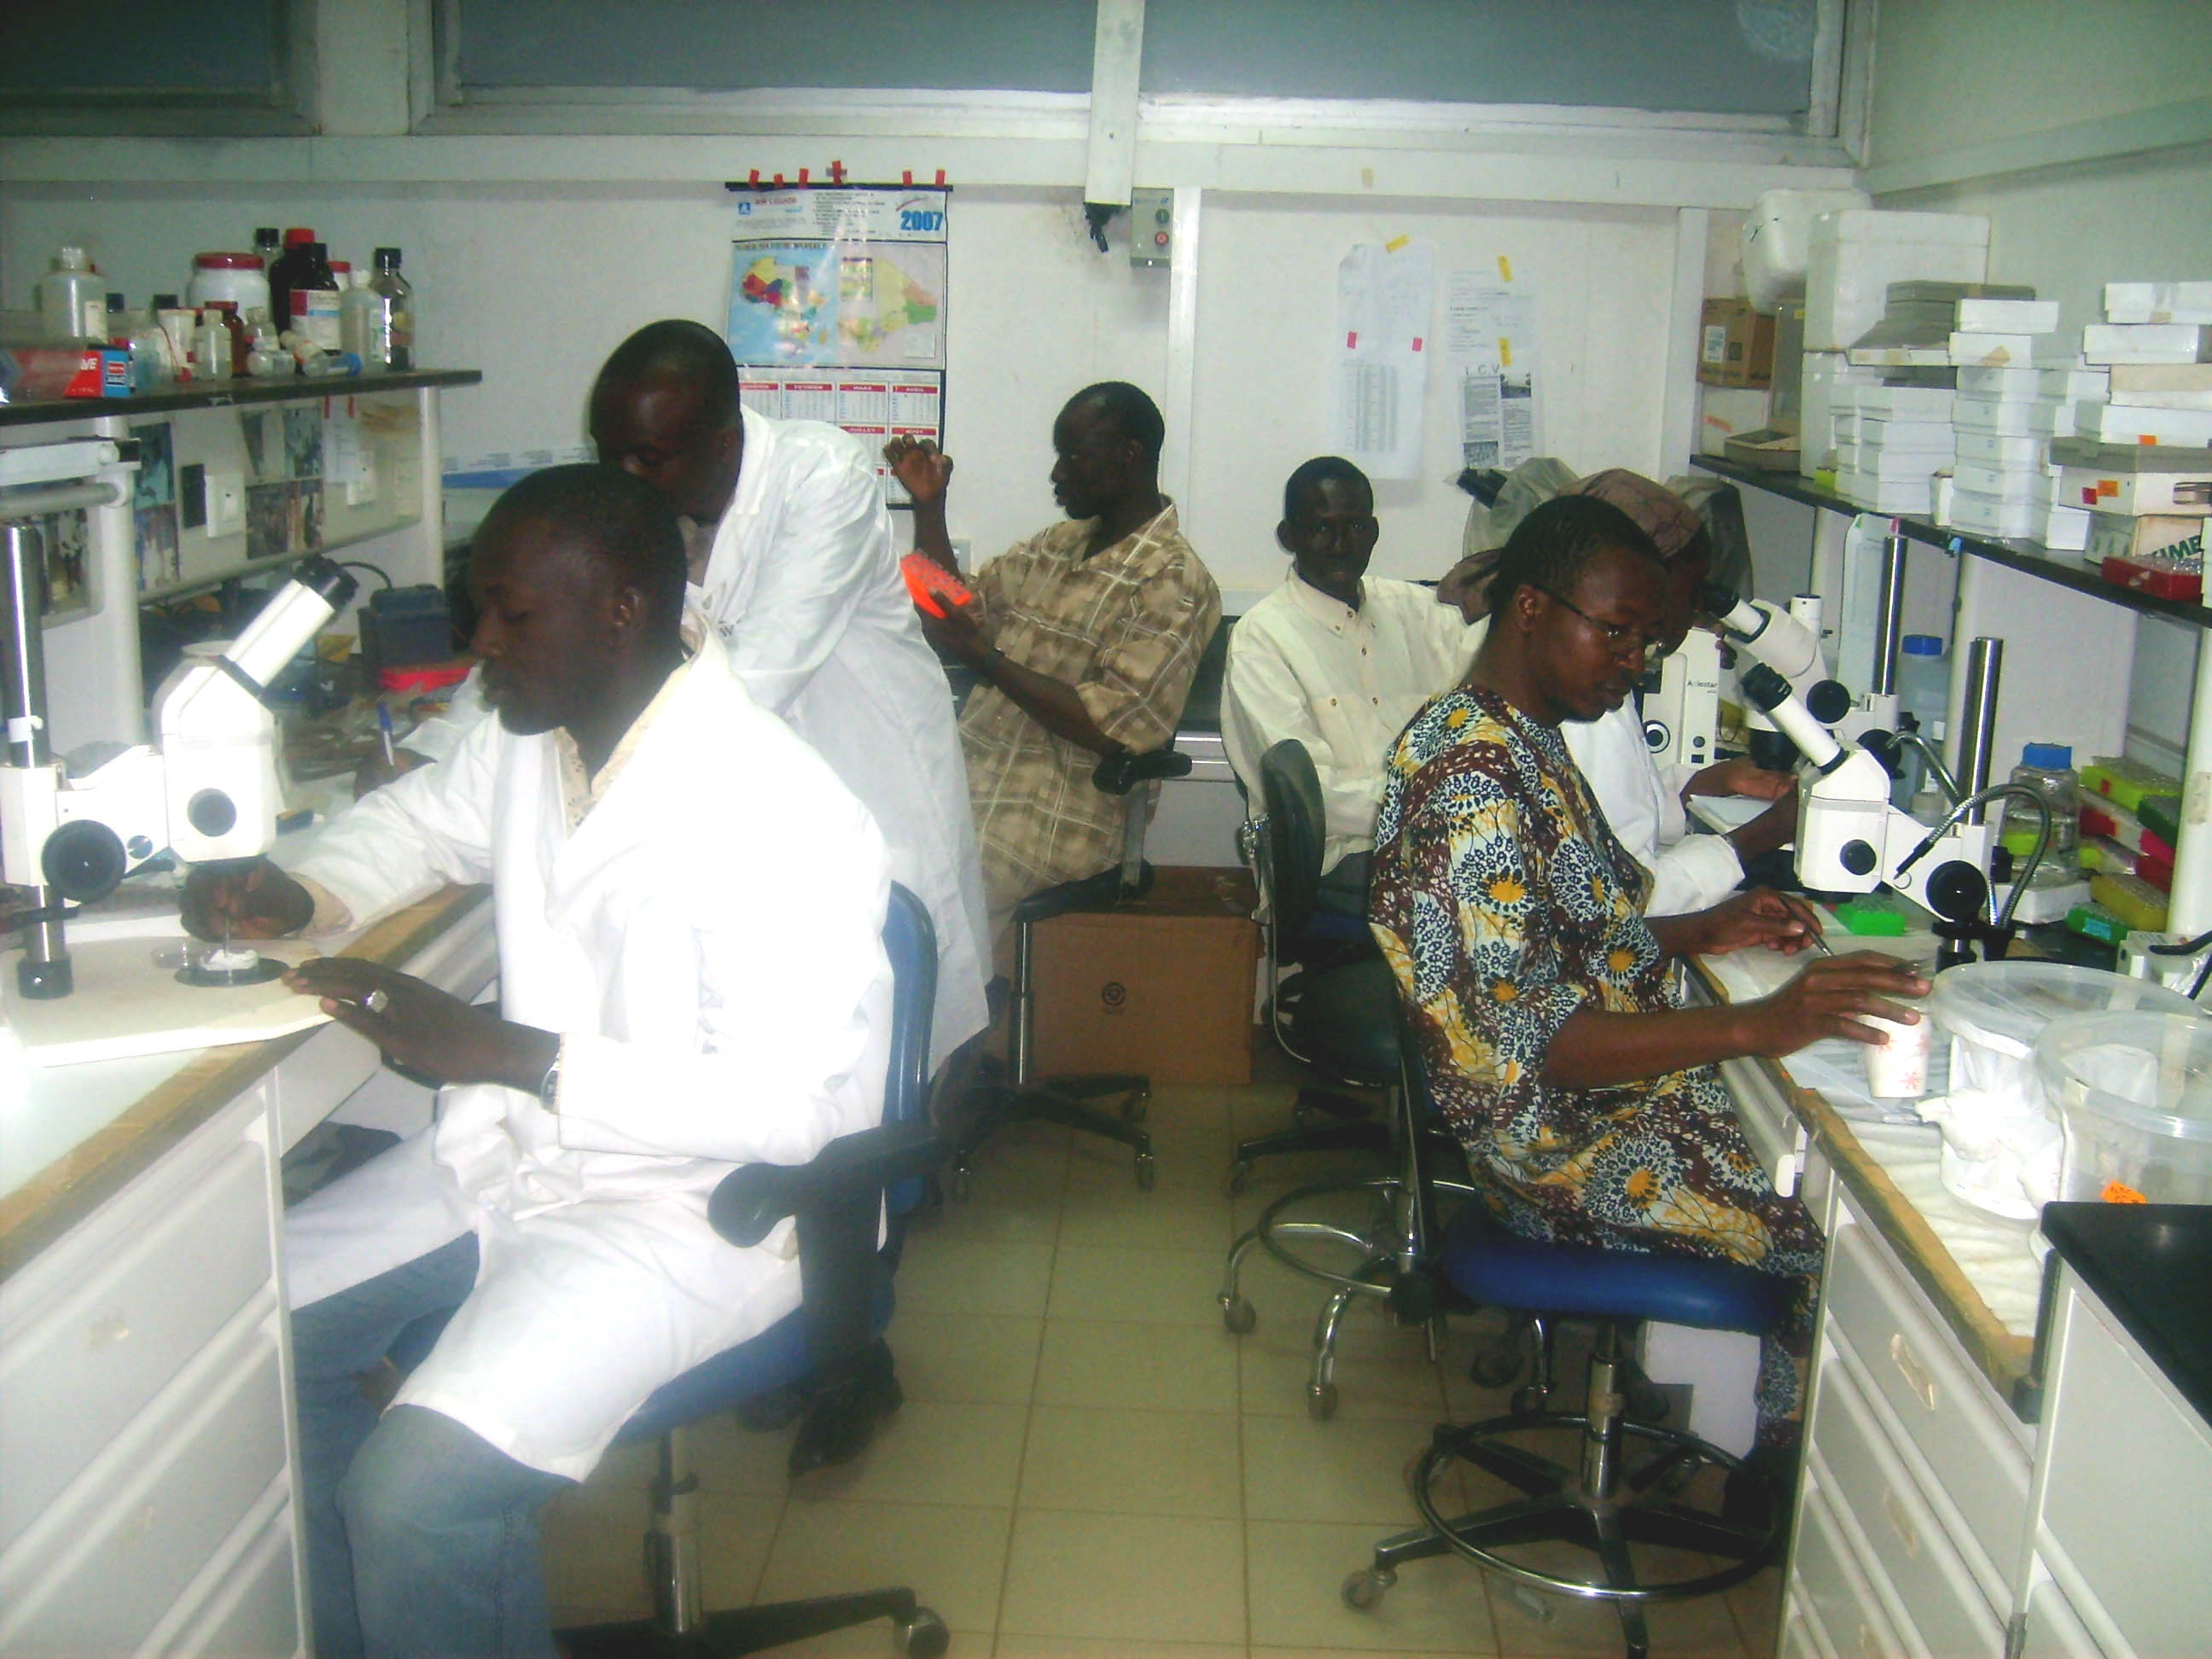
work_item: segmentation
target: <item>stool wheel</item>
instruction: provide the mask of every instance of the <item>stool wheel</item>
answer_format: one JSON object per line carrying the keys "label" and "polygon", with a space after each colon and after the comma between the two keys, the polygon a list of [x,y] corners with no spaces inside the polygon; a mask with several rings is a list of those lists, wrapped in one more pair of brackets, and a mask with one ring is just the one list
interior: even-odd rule
{"label": "stool wheel", "polygon": [[1489,1389],[1502,1388],[1513,1382],[1521,1373],[1523,1364],[1516,1334],[1510,1334],[1492,1346],[1476,1353],[1469,1367],[1469,1379],[1479,1386]]}
{"label": "stool wheel", "polygon": [[1135,1176],[1137,1186],[1140,1190],[1150,1191],[1153,1189],[1156,1182],[1156,1165],[1153,1155],[1148,1152],[1139,1152],[1135,1158]]}
{"label": "stool wheel", "polygon": [[935,1611],[926,1607],[917,1607],[912,1619],[895,1627],[894,1638],[897,1651],[908,1659],[942,1659],[950,1648],[950,1632],[944,1620]]}
{"label": "stool wheel", "polygon": [[1370,1611],[1379,1606],[1386,1592],[1395,1582],[1395,1574],[1370,1568],[1355,1570],[1344,1581],[1340,1588],[1340,1597],[1345,1606],[1356,1611]]}
{"label": "stool wheel", "polygon": [[1524,1386],[1514,1391],[1510,1402],[1511,1413],[1516,1416],[1534,1416],[1545,1413],[1548,1392],[1532,1384]]}
{"label": "stool wheel", "polygon": [[1133,1124],[1141,1124],[1146,1121],[1151,1090],[1146,1089],[1131,1094],[1125,1102],[1122,1113],[1125,1121]]}
{"label": "stool wheel", "polygon": [[1232,1334],[1242,1335],[1250,1333],[1256,1326],[1256,1310],[1249,1299],[1240,1294],[1222,1300],[1222,1316],[1224,1328]]}
{"label": "stool wheel", "polygon": [[1332,1418],[1337,1410],[1340,1400],[1339,1389],[1332,1381],[1308,1386],[1308,1415],[1317,1420],[1327,1420]]}
{"label": "stool wheel", "polygon": [[1240,1159],[1231,1165],[1224,1183],[1225,1194],[1233,1198],[1243,1190],[1255,1167],[1250,1161]]}
{"label": "stool wheel", "polygon": [[972,1173],[965,1165],[957,1165],[951,1173],[948,1186],[951,1197],[955,1203],[966,1204],[970,1198],[972,1188]]}

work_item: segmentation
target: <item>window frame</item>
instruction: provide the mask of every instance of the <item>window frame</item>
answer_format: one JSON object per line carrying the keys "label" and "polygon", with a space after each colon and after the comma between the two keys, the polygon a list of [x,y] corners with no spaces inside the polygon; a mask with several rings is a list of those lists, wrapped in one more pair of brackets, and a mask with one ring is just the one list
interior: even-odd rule
{"label": "window frame", "polygon": [[238,91],[138,88],[73,90],[66,94],[15,95],[0,106],[0,137],[262,137],[311,136],[319,131],[316,30],[317,0],[274,0],[272,6],[272,70],[264,97],[243,99]]}

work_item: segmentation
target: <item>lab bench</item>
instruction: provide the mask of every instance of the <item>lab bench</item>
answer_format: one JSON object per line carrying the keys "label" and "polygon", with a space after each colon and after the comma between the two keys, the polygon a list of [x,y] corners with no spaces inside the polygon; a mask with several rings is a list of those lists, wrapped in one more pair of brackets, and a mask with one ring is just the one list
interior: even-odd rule
{"label": "lab bench", "polygon": [[[2212,1482],[2212,1211],[2056,1205],[2046,1214],[2052,1259],[2039,1269],[2028,1249],[2033,1225],[1984,1215],[1946,1192],[1937,1176],[1939,1132],[1849,1116],[1774,1060],[1749,1060],[1723,1067],[1749,1139],[1781,1190],[1802,1195],[1827,1240],[1805,1418],[1805,1449],[1777,1650],[1788,1659],[2033,1655],[2094,1659],[2191,1651],[2212,1619],[2212,1595],[2197,1562]],[[1717,1001],[1752,989],[1725,959],[1698,964],[1692,994]]]}
{"label": "lab bench", "polygon": [[[289,1656],[307,1651],[303,1556],[282,1249],[281,1155],[380,1071],[376,1050],[343,1026],[328,1024],[264,1042],[33,1072],[22,1098],[0,1103],[5,1140],[33,1152],[11,1158],[0,1182],[0,1651]],[[489,889],[448,888],[367,928],[347,949],[473,998],[496,973]]]}

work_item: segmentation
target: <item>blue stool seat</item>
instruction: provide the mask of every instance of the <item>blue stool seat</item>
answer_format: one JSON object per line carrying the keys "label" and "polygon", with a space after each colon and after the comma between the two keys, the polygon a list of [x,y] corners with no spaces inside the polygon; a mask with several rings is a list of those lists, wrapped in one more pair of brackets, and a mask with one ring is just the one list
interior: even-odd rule
{"label": "blue stool seat", "polygon": [[1478,1304],[1570,1317],[1648,1320],[1695,1328],[1762,1334],[1774,1328],[1786,1315],[1795,1286],[1791,1279],[1734,1262],[1537,1243],[1506,1234],[1472,1205],[1449,1226],[1439,1261],[1452,1285]]}

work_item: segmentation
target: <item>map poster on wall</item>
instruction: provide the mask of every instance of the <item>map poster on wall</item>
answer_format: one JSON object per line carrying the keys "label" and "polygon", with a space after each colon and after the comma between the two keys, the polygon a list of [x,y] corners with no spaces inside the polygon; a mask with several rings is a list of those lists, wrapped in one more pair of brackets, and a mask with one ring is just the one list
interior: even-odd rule
{"label": "map poster on wall", "polygon": [[948,189],[944,187],[860,185],[738,191],[732,204],[737,218],[726,338],[739,364],[766,367],[944,368]]}
{"label": "map poster on wall", "polygon": [[740,395],[743,404],[772,418],[815,420],[835,424],[860,438],[877,459],[877,470],[890,506],[910,507],[911,498],[880,458],[884,445],[896,436],[918,437],[942,445],[944,432],[944,375],[941,370],[921,368],[882,369],[821,367],[768,367],[749,364],[740,367]]}

